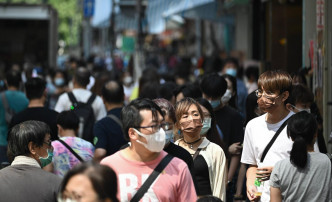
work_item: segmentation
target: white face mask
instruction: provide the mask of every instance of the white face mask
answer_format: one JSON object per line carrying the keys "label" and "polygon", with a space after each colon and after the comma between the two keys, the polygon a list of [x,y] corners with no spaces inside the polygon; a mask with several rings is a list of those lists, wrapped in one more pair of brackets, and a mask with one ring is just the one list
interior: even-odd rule
{"label": "white face mask", "polygon": [[232,91],[228,89],[227,89],[224,95],[222,96],[221,101],[224,105],[228,103],[232,96]]}
{"label": "white face mask", "polygon": [[311,109],[310,108],[304,109],[298,108],[293,105],[290,105],[299,112],[304,111],[309,112],[307,113],[311,113]]}
{"label": "white face mask", "polygon": [[211,127],[211,118],[205,118],[203,122],[203,126],[200,133],[201,135],[205,135],[207,132]]}
{"label": "white face mask", "polygon": [[144,146],[145,146],[145,148],[152,152],[158,152],[162,151],[165,145],[165,132],[161,127],[160,130],[153,134],[147,135],[143,134],[137,130],[135,129],[134,129],[138,134],[146,139],[147,143],[142,142],[138,140],[136,140],[136,141]]}

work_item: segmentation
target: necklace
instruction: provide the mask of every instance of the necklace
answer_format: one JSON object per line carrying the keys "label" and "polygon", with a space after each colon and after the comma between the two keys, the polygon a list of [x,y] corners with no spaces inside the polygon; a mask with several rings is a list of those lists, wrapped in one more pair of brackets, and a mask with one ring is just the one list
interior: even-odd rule
{"label": "necklace", "polygon": [[193,149],[193,145],[201,140],[201,136],[200,138],[192,142],[189,142],[185,141],[184,137],[183,140],[188,146],[189,144],[190,149]]}

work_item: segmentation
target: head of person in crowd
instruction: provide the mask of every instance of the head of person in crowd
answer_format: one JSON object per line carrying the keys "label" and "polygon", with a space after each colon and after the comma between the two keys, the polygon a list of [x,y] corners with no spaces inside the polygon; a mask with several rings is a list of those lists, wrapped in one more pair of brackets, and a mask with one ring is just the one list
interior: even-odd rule
{"label": "head of person in crowd", "polygon": [[270,70],[272,71],[267,71],[260,75],[258,82],[258,90],[256,90],[256,95],[258,98],[258,105],[261,110],[270,114],[279,113],[281,109],[286,113],[286,106],[285,106],[288,101],[289,96],[292,90],[292,79],[290,75],[286,72],[279,70]]}
{"label": "head of person in crowd", "polygon": [[237,59],[235,58],[229,57],[231,58],[226,58],[224,61],[222,69],[222,74],[228,74],[236,78],[238,73],[239,65],[239,63]]}
{"label": "head of person in crowd", "polygon": [[154,84],[159,86],[160,82],[160,78],[158,73],[156,69],[154,68],[147,68],[143,70],[141,78],[139,80],[139,92],[138,96],[140,97],[141,96],[141,92],[143,88],[144,85],[149,82],[154,83]]}
{"label": "head of person in crowd", "polygon": [[299,85],[293,85],[292,90],[292,92],[289,97],[286,106],[287,108],[295,113],[297,113],[301,111],[306,111],[309,113],[311,112],[310,108],[312,104],[314,101],[314,96],[312,92],[311,92],[309,88],[301,84],[297,84]]}
{"label": "head of person in crowd", "polygon": [[259,70],[258,66],[249,66],[247,69],[246,67],[245,74],[247,78],[249,83],[257,82],[258,80],[259,74]]}
{"label": "head of person in crowd", "polygon": [[160,97],[165,99],[172,103],[174,106],[176,102],[176,99],[174,93],[173,94],[174,88],[175,90],[177,86],[174,82],[170,81],[168,81],[160,85],[158,92],[158,93]]}
{"label": "head of person in crowd", "polygon": [[117,194],[117,178],[116,174],[110,167],[103,165],[97,163],[92,161],[88,161],[77,165],[66,174],[62,182],[58,199],[59,202],[66,201],[84,201],[113,202],[117,202],[119,201],[116,196]]}
{"label": "head of person in crowd", "polygon": [[194,83],[189,83],[187,84],[179,87],[173,92],[175,93],[176,101],[177,102],[186,97],[190,97],[194,99],[202,97],[202,93],[200,89],[198,84]]}
{"label": "head of person in crowd", "polygon": [[25,89],[26,95],[30,102],[33,100],[42,100],[43,104],[45,102],[47,97],[46,86],[46,81],[43,79],[39,77],[34,77],[36,78],[29,78],[25,84]]}
{"label": "head of person in crowd", "polygon": [[10,160],[15,160],[15,157],[22,156],[29,157],[36,160],[38,164],[42,167],[44,167],[52,162],[53,152],[53,148],[51,144],[50,128],[46,123],[39,121],[26,121],[21,123],[14,126],[10,131],[8,137],[8,155]]}
{"label": "head of person in crowd", "polygon": [[162,151],[165,145],[165,131],[167,128],[165,127],[163,113],[159,106],[155,103],[149,99],[145,98],[139,98],[134,100],[124,107],[121,112],[121,116],[125,138],[131,142],[131,147],[136,151],[142,151],[152,153],[158,152]]}
{"label": "head of person in crowd", "polygon": [[244,125],[246,126],[248,122],[254,118],[255,118],[265,113],[258,107],[257,100],[259,99],[257,98],[256,93],[257,92],[253,91],[247,96],[246,101],[246,116],[245,123]]}
{"label": "head of person in crowd", "polygon": [[90,78],[91,74],[89,70],[88,69],[83,67],[80,67],[76,69],[73,79],[73,82],[74,88],[81,88],[86,89],[87,86],[90,82]]}
{"label": "head of person in crowd", "polygon": [[214,54],[213,56],[209,57],[208,56],[204,62],[203,66],[205,74],[213,73],[217,73],[221,70],[223,62],[222,61],[222,60],[218,54]]}
{"label": "head of person in crowd", "polygon": [[195,100],[200,104],[201,111],[202,109],[204,119],[203,120],[203,125],[200,133],[202,136],[206,136],[208,140],[212,142],[217,144],[222,147],[225,152],[227,152],[228,151],[224,149],[224,144],[222,141],[218,131],[217,128],[215,116],[213,109],[211,105],[206,99],[202,98],[199,98]]}
{"label": "head of person in crowd", "polygon": [[216,110],[224,106],[221,101],[222,96],[224,95],[227,89],[227,83],[225,79],[217,74],[218,73],[214,73],[210,74],[204,75],[201,81],[200,86],[201,89],[203,94],[203,98],[204,98],[209,101],[213,109]]}
{"label": "head of person in crowd", "polygon": [[310,114],[304,111],[303,111],[294,115],[289,119],[287,127],[287,134],[292,140],[294,142],[290,154],[290,160],[296,167],[300,168],[304,168],[307,164],[308,160],[307,152],[314,151],[314,144],[316,140],[317,136],[317,123],[314,117]]}
{"label": "head of person in crowd", "polygon": [[54,71],[53,81],[54,85],[58,88],[63,88],[67,86],[68,84],[68,77],[66,71],[60,70],[62,69],[58,69]]}
{"label": "head of person in crowd", "polygon": [[175,114],[175,110],[173,105],[167,100],[163,98],[159,98],[153,100],[161,109],[163,113],[164,119],[165,120],[164,122],[167,126],[165,133],[166,135],[166,141],[165,146],[167,146],[169,142],[173,142],[174,140],[174,134],[173,127],[176,121]]}
{"label": "head of person in crowd", "polygon": [[175,109],[176,123],[175,125],[177,130],[179,130],[178,133],[180,133],[187,142],[188,140],[189,139],[196,139],[200,138],[201,134],[200,133],[203,126],[204,115],[200,106],[199,103],[192,98],[188,97],[183,98],[183,99],[176,103]]}
{"label": "head of person in crowd", "polygon": [[176,84],[180,86],[185,84],[188,83],[189,79],[191,64],[191,60],[188,58],[182,58],[180,62],[176,65],[175,70],[175,71],[174,75]]}
{"label": "head of person in crowd", "polygon": [[102,96],[102,89],[106,82],[110,80],[111,76],[109,73],[110,72],[104,71],[100,71],[102,72],[99,72],[95,74],[95,79],[96,77],[94,84],[91,89],[91,93],[92,92],[100,96]]}
{"label": "head of person in crowd", "polygon": [[70,110],[71,111],[62,111],[62,112],[58,114],[57,119],[58,134],[60,137],[69,136],[73,136],[73,137],[77,136],[79,126],[79,122],[80,122],[78,117],[74,112]]}
{"label": "head of person in crowd", "polygon": [[22,82],[21,76],[21,72],[17,70],[13,69],[11,69],[6,72],[5,77],[6,80],[5,80],[7,87],[8,90],[18,90],[20,86],[21,80]]}
{"label": "head of person in crowd", "polygon": [[234,108],[235,109],[237,109],[237,85],[236,78],[228,74],[225,74],[221,76],[226,79],[227,85],[227,89],[224,95],[222,96],[221,101],[223,104],[224,105],[228,105]]}
{"label": "head of person in crowd", "polygon": [[306,74],[304,70],[302,71],[297,72],[292,75],[292,81],[293,85],[301,84],[307,86],[307,81],[305,75]]}
{"label": "head of person in crowd", "polygon": [[124,100],[125,98],[123,85],[118,81],[112,80],[110,80],[104,84],[101,91],[102,94],[102,98],[104,102],[105,106],[108,111],[113,108],[116,107],[122,107],[124,103]]}
{"label": "head of person in crowd", "polygon": [[139,97],[142,98],[147,98],[152,100],[157,98],[159,97],[158,92],[158,91],[160,84],[152,81],[153,82],[146,82],[141,88]]}

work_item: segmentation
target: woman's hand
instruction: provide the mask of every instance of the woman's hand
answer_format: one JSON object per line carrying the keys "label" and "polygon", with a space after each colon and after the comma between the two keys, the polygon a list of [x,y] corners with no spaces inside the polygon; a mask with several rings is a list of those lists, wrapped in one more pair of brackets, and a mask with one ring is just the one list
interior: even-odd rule
{"label": "woman's hand", "polygon": [[268,167],[263,167],[257,168],[257,173],[256,171],[257,178],[258,178],[262,181],[270,180],[269,179],[272,172],[273,168],[272,166]]}
{"label": "woman's hand", "polygon": [[242,150],[241,142],[236,142],[238,143],[233,143],[233,144],[229,146],[228,150],[231,155],[240,155]]}

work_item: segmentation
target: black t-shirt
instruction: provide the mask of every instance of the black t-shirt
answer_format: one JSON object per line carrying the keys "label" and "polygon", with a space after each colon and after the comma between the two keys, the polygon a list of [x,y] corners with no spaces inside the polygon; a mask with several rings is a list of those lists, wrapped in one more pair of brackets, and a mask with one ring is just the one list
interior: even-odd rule
{"label": "black t-shirt", "polygon": [[35,120],[44,122],[48,124],[50,128],[51,132],[51,139],[53,140],[57,140],[58,138],[58,132],[56,119],[57,119],[58,112],[55,111],[44,107],[30,107],[28,108],[13,116],[13,117],[9,126],[9,128],[10,128],[16,125],[25,121],[31,120]]}
{"label": "black t-shirt", "polygon": [[[112,119],[107,116],[95,123],[93,131],[95,148],[101,148],[106,150],[106,156],[107,156],[111,155],[120,150],[121,146],[122,146],[128,143],[127,142],[124,137],[121,126]],[[108,115],[112,114],[118,118],[120,119],[120,115],[122,108],[116,108],[109,111]]]}
{"label": "black t-shirt", "polygon": [[217,124],[220,128],[223,134],[223,141],[225,144],[227,148],[234,143],[239,142],[243,143],[244,133],[244,128],[243,130],[244,124],[244,120],[240,113],[228,106],[225,106],[215,111],[215,115]]}
{"label": "black t-shirt", "polygon": [[194,161],[194,167],[195,179],[198,186],[197,189],[197,194],[200,196],[208,195],[212,195],[212,191],[210,183],[209,170],[207,163],[202,155],[198,155]]}

